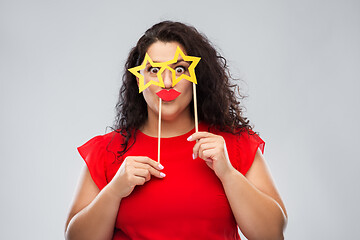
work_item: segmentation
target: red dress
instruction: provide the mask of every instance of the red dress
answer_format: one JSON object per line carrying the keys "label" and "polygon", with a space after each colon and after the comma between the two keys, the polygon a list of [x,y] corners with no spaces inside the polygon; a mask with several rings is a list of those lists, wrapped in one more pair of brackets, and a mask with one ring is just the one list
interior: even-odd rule
{"label": "red dress", "polygon": [[[133,192],[127,197],[121,200],[113,239],[214,239],[240,239],[236,223],[220,180],[201,158],[192,159],[192,150],[195,143],[186,140],[195,131],[193,130],[183,135],[161,139],[161,164],[165,167],[163,171],[167,176],[162,179],[152,178],[142,186],[136,186]],[[137,131],[135,144],[129,149],[120,161],[115,161],[115,154],[120,147],[122,140],[119,134],[113,132],[100,136],[96,136],[80,147],[78,151],[85,161],[93,179],[100,190],[112,179],[126,156],[147,156],[156,161],[157,157],[157,138],[148,136],[141,132]],[[224,136],[230,160],[233,166],[240,172],[245,175],[251,166],[258,148],[263,152],[265,142],[256,134],[250,135],[245,132],[238,135],[216,131],[212,133]],[[199,131],[208,131],[208,125],[199,123]]]}

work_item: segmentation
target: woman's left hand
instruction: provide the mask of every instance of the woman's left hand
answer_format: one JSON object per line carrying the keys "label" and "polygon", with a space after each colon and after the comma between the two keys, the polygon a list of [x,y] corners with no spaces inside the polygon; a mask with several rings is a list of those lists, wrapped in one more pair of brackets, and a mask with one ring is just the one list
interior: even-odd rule
{"label": "woman's left hand", "polygon": [[191,135],[188,139],[188,141],[194,141],[198,140],[194,146],[193,151],[193,158],[195,159],[198,157],[204,160],[209,167],[213,170],[220,180],[229,173],[234,169],[229,159],[225,141],[223,137],[218,135],[213,134],[208,132],[198,132]]}

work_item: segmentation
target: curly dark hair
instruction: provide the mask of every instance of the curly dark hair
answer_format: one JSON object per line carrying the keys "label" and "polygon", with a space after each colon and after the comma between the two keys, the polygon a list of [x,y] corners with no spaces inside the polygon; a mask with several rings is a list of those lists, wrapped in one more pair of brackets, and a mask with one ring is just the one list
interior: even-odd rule
{"label": "curly dark hair", "polygon": [[[197,78],[197,83],[198,119],[209,124],[210,127],[214,127],[222,131],[230,132],[236,134],[246,130],[249,132],[252,128],[246,118],[242,116],[243,112],[243,108],[238,101],[245,97],[240,94],[238,85],[230,83],[232,79],[227,64],[226,59],[217,52],[208,39],[193,27],[179,22],[164,21],[154,25],[149,29],[145,33],[138,41],[135,47],[131,49],[125,65],[124,73],[122,78],[123,82],[119,94],[119,99],[116,105],[116,116],[114,125],[114,129],[125,138],[123,149],[117,153],[121,156],[133,145],[136,139],[129,145],[129,140],[135,133],[145,122],[147,118],[147,105],[142,94],[138,93],[138,87],[136,77],[131,73],[127,69],[140,65],[143,61],[146,52],[150,46],[157,41],[166,42],[176,42],[182,45],[189,56],[196,56],[201,57],[201,60],[195,69]],[[193,104],[190,104],[191,108],[193,114]]]}

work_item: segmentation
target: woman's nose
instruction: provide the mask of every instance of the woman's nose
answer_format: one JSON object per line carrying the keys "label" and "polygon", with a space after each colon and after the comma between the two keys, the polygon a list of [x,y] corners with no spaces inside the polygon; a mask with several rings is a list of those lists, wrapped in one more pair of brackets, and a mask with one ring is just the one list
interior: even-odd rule
{"label": "woman's nose", "polygon": [[166,68],[162,74],[162,77],[164,82],[165,88],[168,89],[172,87],[172,74],[170,70],[167,69]]}

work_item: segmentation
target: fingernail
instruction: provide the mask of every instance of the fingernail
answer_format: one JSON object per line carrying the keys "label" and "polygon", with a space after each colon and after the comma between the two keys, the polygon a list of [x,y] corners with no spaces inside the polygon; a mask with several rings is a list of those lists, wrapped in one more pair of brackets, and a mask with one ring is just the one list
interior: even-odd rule
{"label": "fingernail", "polygon": [[195,158],[195,154],[193,152],[192,157],[194,160]]}
{"label": "fingernail", "polygon": [[161,172],[160,174],[163,178],[164,176],[165,178],[166,174]]}
{"label": "fingernail", "polygon": [[158,165],[160,169],[164,169],[164,166],[160,164]]}
{"label": "fingernail", "polygon": [[192,137],[193,136],[189,136],[187,139],[187,141],[191,141]]}

